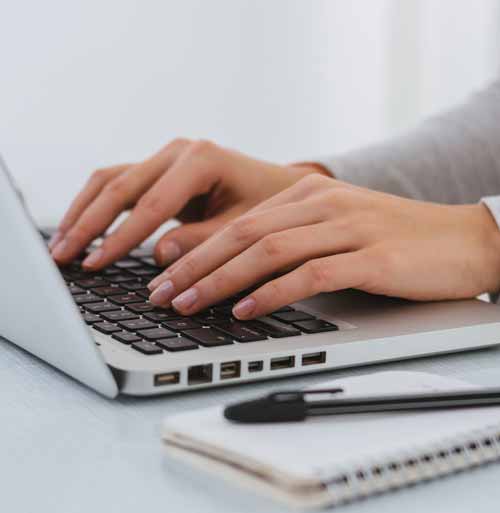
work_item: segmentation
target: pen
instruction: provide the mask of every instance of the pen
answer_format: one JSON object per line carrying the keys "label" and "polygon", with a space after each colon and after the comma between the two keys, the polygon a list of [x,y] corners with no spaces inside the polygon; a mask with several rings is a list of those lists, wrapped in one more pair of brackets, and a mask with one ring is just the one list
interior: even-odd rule
{"label": "pen", "polygon": [[270,394],[264,397],[227,406],[224,411],[225,418],[234,422],[247,423],[265,423],[301,421],[313,416],[378,412],[443,409],[449,408],[476,407],[491,405],[500,405],[500,388],[490,388],[445,392],[436,392],[415,394],[387,395],[357,397],[335,398],[335,394],[343,392],[343,388],[333,388],[304,391],[283,391]]}

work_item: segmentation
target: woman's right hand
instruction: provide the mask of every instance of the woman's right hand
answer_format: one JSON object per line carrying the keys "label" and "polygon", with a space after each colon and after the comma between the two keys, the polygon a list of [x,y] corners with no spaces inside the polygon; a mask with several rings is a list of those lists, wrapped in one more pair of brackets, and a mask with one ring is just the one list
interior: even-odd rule
{"label": "woman's right hand", "polygon": [[308,174],[325,173],[320,166],[304,165],[283,166],[254,159],[235,151],[227,150],[209,142],[177,139],[167,145],[154,155],[141,163],[116,166],[95,171],[81,192],[75,198],[60,224],[50,244],[53,258],[60,264],[68,263],[80,254],[93,240],[102,235],[123,211],[132,209],[131,214],[114,232],[106,236],[101,246],[93,251],[83,262],[83,267],[89,270],[97,270],[124,256],[148,237],[165,222],[175,217],[184,224],[167,232],[158,242],[155,249],[155,257],[160,265],[167,265],[197,246],[229,221],[241,215],[259,203],[292,185]]}

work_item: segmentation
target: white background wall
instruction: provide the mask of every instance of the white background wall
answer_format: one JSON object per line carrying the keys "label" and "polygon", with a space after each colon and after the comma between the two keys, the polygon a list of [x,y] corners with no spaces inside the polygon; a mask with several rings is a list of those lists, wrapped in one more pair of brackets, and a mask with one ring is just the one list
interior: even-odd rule
{"label": "white background wall", "polygon": [[0,6],[1,27],[0,34],[0,149],[26,194],[36,218],[44,223],[56,220],[92,169],[104,165],[143,158],[175,136],[203,137],[265,158],[286,161],[346,150],[388,136],[415,123],[421,117],[457,101],[497,72],[500,4],[498,0],[288,0],[31,0],[1,1]]}

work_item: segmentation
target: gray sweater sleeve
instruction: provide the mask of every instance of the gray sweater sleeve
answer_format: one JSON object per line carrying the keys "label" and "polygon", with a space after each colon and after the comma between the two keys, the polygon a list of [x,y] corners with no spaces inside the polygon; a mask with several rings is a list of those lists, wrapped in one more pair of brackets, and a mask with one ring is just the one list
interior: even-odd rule
{"label": "gray sweater sleeve", "polygon": [[407,197],[443,203],[474,203],[484,196],[500,195],[500,79],[469,98],[464,104],[421,123],[414,131],[383,143],[318,161],[329,169],[337,178],[358,185]]}

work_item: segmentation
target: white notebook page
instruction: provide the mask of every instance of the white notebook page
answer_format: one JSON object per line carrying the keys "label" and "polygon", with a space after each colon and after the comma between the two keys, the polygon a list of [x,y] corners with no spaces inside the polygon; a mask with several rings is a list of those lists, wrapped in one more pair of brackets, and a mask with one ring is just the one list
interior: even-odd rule
{"label": "white notebook page", "polygon": [[[164,422],[164,437],[168,439],[177,433],[203,446],[209,446],[227,454],[237,455],[239,461],[250,459],[299,479],[321,479],[374,462],[387,462],[415,452],[421,454],[446,441],[452,447],[454,439],[472,431],[500,423],[500,407],[422,412],[359,414],[318,417],[295,423],[265,424],[235,424],[223,419],[223,406],[167,417]],[[396,372],[376,373],[326,382],[313,388],[342,387],[348,396],[469,389],[475,386],[461,380],[418,372]]]}

